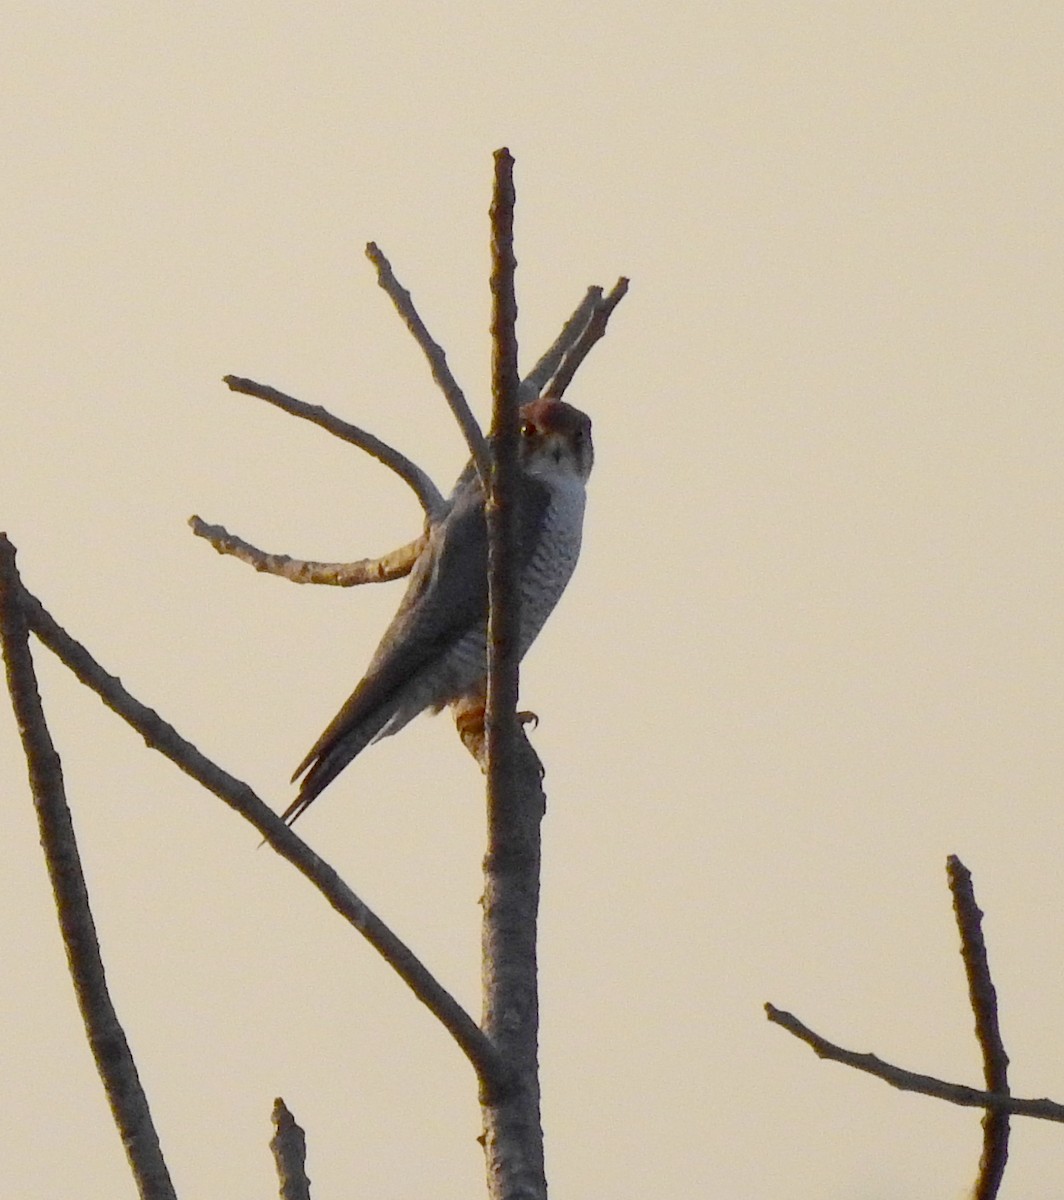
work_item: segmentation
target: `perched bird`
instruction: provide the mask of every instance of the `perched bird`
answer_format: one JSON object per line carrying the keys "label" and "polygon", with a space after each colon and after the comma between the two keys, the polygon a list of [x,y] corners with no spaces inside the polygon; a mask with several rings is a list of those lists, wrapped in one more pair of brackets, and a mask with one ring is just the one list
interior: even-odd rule
{"label": "perched bird", "polygon": [[[282,816],[290,825],[366,746],[401,729],[426,708],[437,712],[450,703],[482,696],[487,670],[487,538],[483,489],[471,463],[457,481],[447,513],[431,527],[427,544],[412,569],[406,592],[360,683],[292,776],[303,777],[298,795]],[[590,418],[562,400],[541,398],[521,408],[517,512],[521,601],[520,655],[527,651],[559,599],[575,567],[580,549],[586,485],[593,463]]]}

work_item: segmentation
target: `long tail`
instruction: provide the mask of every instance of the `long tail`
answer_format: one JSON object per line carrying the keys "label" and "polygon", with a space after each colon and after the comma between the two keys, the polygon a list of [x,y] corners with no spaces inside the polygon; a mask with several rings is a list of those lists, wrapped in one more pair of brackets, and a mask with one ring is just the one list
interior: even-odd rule
{"label": "long tail", "polygon": [[282,814],[282,819],[290,826],[352,760],[375,739],[389,720],[391,713],[385,710],[351,724],[338,720],[329,728],[293,774],[293,781],[304,775],[297,796]]}

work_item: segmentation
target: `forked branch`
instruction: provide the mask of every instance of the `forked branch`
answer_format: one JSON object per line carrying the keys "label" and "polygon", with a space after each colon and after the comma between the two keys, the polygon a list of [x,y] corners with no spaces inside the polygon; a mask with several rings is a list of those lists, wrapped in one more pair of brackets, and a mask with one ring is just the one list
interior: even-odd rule
{"label": "forked branch", "polygon": [[[52,618],[16,575],[14,547],[0,534],[0,628],[11,691],[20,725],[72,970],[89,1034],[143,1197],[171,1200],[173,1192],[124,1036],[108,1000],[58,761],[44,722],[28,645],[30,630],[143,739],[247,820],[281,857],[289,861],[380,954],[449,1032],[475,1068],[480,1085],[490,1194],[497,1200],[541,1200],[546,1197],[537,1057],[538,1006],[536,959],[541,820],[544,807],[540,766],[516,714],[520,619],[516,535],[519,405],[544,393],[560,398],[628,286],[623,278],[608,296],[591,287],[551,346],[522,381],[518,373],[513,243],[513,159],[498,150],[492,214],[493,416],[490,441],[485,438],[445,360],[383,254],[372,242],[366,247],[381,284],[410,328],[463,430],[472,460],[463,475],[476,470],[483,482],[489,530],[489,661],[484,740],[488,783],[488,838],[483,905],[484,999],[483,1031],[384,922],[248,786],[205,757],[153,711],[137,700]],[[262,383],[226,375],[229,389],[264,400],[365,450],[398,474],[414,490],[426,515],[426,533],[380,558],[348,563],[309,562],[262,551],[218,526],[191,517],[192,530],[225,554],[292,581],[349,586],[401,577],[410,571],[434,525],[450,506],[426,473],[404,455],[364,430]],[[308,1200],[304,1137],[280,1099],[273,1113],[276,1134],[272,1143],[285,1200]]]}
{"label": "forked branch", "polygon": [[589,288],[584,298],[567,320],[555,341],[541,357],[521,382],[520,401],[523,405],[538,398],[555,375],[567,353],[573,348],[601,303],[603,295],[602,287],[594,286]]}
{"label": "forked branch", "polygon": [[887,1062],[870,1053],[860,1053],[840,1047],[808,1028],[797,1017],[766,1003],[767,1018],[809,1045],[820,1058],[840,1063],[875,1076],[901,1090],[920,1093],[961,1106],[983,1108],[983,1146],[976,1183],[972,1194],[975,1200],[993,1200],[998,1195],[1008,1156],[1009,1115],[1018,1115],[1064,1123],[1064,1106],[1048,1099],[1023,1099],[1011,1096],[1008,1081],[1008,1058],[1000,1031],[996,990],[991,975],[981,925],[983,915],[976,903],[970,872],[955,855],[947,859],[947,873],[959,932],[977,1038],[981,1051],[986,1089],[981,1090],[913,1072]]}
{"label": "forked branch", "polygon": [[612,313],[626,294],[629,286],[629,279],[621,277],[610,292],[595,305],[587,322],[573,346],[567,351],[557,371],[551,380],[545,394],[553,399],[560,399],[570,384],[576,371],[586,358],[592,348],[604,335]]}
{"label": "forked branch", "polygon": [[21,604],[26,623],[36,636],[65,663],[80,681],[98,694],[107,706],[137,731],[149,746],[157,750],[249,822],[280,856],[293,865],[389,964],[450,1033],[473,1066],[483,1086],[505,1089],[509,1077],[499,1054],[474,1021],[391,929],[358,897],[331,866],[311,850],[250,787],[207,758],[156,713],[131,695],[118,679],[108,674],[84,647],[63,630],[36,598],[22,587]]}
{"label": "forked branch", "polygon": [[[387,581],[407,575],[424,543],[424,535],[379,557],[346,562],[319,562],[262,550],[218,525],[211,525],[194,515],[188,521],[196,536],[204,538],[221,554],[233,556],[262,572],[277,575],[293,582],[348,586]],[[559,399],[593,345],[603,336],[611,314],[627,290],[628,280],[622,278],[605,298],[600,287],[591,287],[564,325],[557,338],[519,384],[519,403],[527,403],[544,393]],[[318,405],[310,405],[257,381],[229,375],[224,380],[231,390],[262,399],[291,414],[310,421],[369,453],[397,473],[414,491],[430,525],[445,514],[448,502],[427,474],[405,455],[361,428],[342,420]],[[434,377],[453,412],[483,476],[485,440],[462,391],[449,370],[443,349],[433,340],[412,302],[411,294],[399,284],[387,259],[374,243],[369,243],[365,252],[377,269],[379,285],[385,290],[428,359]]]}

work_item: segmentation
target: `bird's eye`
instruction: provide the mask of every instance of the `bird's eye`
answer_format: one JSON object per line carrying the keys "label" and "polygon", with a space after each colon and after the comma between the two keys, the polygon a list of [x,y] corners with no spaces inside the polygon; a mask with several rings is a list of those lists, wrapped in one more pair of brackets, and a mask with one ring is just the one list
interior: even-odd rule
{"label": "bird's eye", "polygon": [[531,438],[535,436],[536,432],[535,426],[532,422],[526,421],[522,423],[520,430],[522,438]]}

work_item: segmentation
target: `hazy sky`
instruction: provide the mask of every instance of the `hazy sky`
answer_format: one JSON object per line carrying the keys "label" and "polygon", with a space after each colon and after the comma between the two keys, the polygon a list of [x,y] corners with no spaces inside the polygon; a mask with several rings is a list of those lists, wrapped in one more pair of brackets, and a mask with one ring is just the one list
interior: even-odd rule
{"label": "hazy sky", "polygon": [[[807,3],[300,5],[232,0],[224,5],[38,3],[8,6],[0,50],[4,361],[0,391],[0,514],[29,587],[140,698],[280,809],[292,796],[286,779],[361,674],[403,585],[350,591],[297,587],[217,556],[185,526],[193,511],[277,552],[351,559],[405,542],[419,527],[417,503],[389,472],[320,431],[225,389],[222,374],[247,374],[327,407],[402,447],[448,487],[465,457],[455,426],[361,252],[371,238],[387,253],[483,416],[489,374],[487,217],[493,149],[508,144],[517,159],[520,339],[529,366],[589,285],[631,275],[632,291],[568,397],[593,415],[597,455],[582,564],[525,668],[521,699],[542,718],[533,738],[548,767],[541,952],[544,1117],[554,1195],[958,1200],[976,1172],[979,1117],[818,1061],[762,1015],[768,999],[843,1043],[961,1083],[981,1080],[943,867],[954,852],[974,871],[1018,1094],[1064,1098],[1064,624],[1064,338],[1064,7],[1050,4]],[[242,821],[155,754],[40,650],[43,695],[61,753],[111,983],[181,1196],[246,1200],[274,1194],[268,1112],[280,1094],[306,1128],[316,1196],[467,1198],[483,1188],[474,1079],[459,1051],[375,956]],[[0,948],[1,1139],[6,1193],[21,1200],[134,1196],[66,978],[13,721],[0,713]],[[474,1011],[478,1011],[480,778],[445,717],[421,720],[360,758],[303,820],[301,831]],[[1064,1129],[1017,1122],[1005,1198],[1059,1200],[1064,1183]]]}

